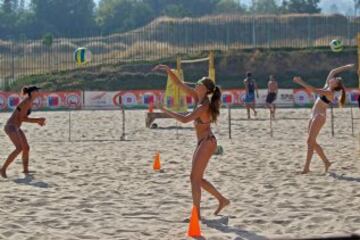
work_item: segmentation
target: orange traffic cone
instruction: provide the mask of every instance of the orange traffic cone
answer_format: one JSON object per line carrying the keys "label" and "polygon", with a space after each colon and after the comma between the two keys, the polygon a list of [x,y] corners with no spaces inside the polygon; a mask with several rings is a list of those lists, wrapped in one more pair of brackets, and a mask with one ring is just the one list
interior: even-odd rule
{"label": "orange traffic cone", "polygon": [[193,206],[192,212],[188,229],[188,236],[191,237],[199,237],[201,236],[201,232],[200,227],[198,213],[196,206]]}
{"label": "orange traffic cone", "polygon": [[155,170],[160,170],[161,166],[160,161],[160,152],[157,152],[154,157],[153,168]]}

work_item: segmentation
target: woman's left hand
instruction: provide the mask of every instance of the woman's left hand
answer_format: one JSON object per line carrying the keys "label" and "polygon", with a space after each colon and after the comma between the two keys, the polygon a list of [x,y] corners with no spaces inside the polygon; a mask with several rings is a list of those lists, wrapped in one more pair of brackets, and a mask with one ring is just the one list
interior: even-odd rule
{"label": "woman's left hand", "polygon": [[44,126],[46,123],[46,119],[44,118],[40,118],[38,119],[38,123],[40,126]]}

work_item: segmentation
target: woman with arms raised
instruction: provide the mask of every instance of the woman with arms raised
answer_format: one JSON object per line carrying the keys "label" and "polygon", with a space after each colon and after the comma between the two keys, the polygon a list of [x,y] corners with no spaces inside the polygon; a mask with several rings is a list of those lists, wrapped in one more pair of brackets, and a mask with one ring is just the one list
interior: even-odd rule
{"label": "woman with arms raised", "polygon": [[316,100],[312,109],[312,113],[311,118],[309,122],[308,130],[307,147],[308,145],[306,161],[302,173],[303,174],[310,172],[310,164],[314,151],[317,153],[324,163],[325,167],[325,172],[327,172],[332,163],[328,159],[325,155],[321,146],[317,142],[316,140],[319,133],[326,121],[326,111],[328,107],[333,101],[336,91],[341,91],[341,95],[339,103],[342,107],[345,104],[346,96],[345,88],[341,78],[335,76],[339,73],[350,69],[355,65],[351,64],[340,67],[336,68],[330,71],[325,84],[324,88],[318,89],[306,83],[299,77],[294,77],[294,82],[302,86],[309,91],[318,95],[319,96]]}
{"label": "woman with arms raised", "polygon": [[226,206],[231,202],[226,198],[209,182],[204,177],[204,172],[207,166],[209,160],[217,147],[217,140],[211,130],[211,123],[216,122],[220,112],[221,98],[221,92],[219,87],[208,77],[204,77],[197,82],[195,88],[191,88],[181,81],[169,67],[165,65],[158,65],[152,70],[157,71],[165,71],[171,78],[175,85],[179,87],[188,95],[194,98],[196,106],[192,112],[186,115],[183,115],[169,110],[161,106],[160,107],[162,111],[179,121],[185,123],[193,121],[195,127],[197,138],[197,145],[193,156],[191,174],[190,176],[192,192],[193,203],[197,210],[199,218],[201,217],[200,212],[201,188],[205,189],[219,201],[219,205],[214,214],[216,215]]}

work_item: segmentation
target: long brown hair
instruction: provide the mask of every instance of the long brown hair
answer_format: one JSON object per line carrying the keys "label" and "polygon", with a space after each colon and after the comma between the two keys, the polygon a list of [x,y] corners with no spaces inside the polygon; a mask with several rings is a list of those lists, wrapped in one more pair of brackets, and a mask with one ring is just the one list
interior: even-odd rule
{"label": "long brown hair", "polygon": [[221,91],[219,87],[220,86],[215,85],[214,81],[212,80],[208,77],[205,77],[200,80],[200,81],[207,89],[208,90],[207,95],[213,94],[212,95],[210,101],[209,111],[211,115],[211,122],[217,122],[217,117],[218,117],[220,113],[221,99]]}
{"label": "long brown hair", "polygon": [[338,86],[333,89],[336,91],[341,91],[341,96],[339,100],[339,106],[342,107],[345,105],[346,99],[346,90],[341,78],[337,77],[339,78],[335,78],[338,80]]}

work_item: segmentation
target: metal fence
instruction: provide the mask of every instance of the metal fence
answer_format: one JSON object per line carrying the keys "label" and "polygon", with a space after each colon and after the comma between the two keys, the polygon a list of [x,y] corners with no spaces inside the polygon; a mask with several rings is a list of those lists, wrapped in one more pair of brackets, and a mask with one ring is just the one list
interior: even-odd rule
{"label": "metal fence", "polygon": [[73,59],[73,51],[79,47],[87,47],[92,53],[93,59],[88,65],[92,66],[101,64],[120,63],[126,63],[140,61],[148,61],[173,57],[177,55],[199,55],[204,51],[213,50],[228,51],[242,49],[265,48],[308,48],[326,46],[334,38],[342,40],[345,46],[356,46],[356,34],[360,31],[360,17],[347,17],[339,15],[298,15],[262,16],[220,15],[193,19],[189,18],[179,19],[161,18],[154,21],[142,28],[125,33],[83,38],[56,38],[50,46],[44,45],[42,40],[0,41],[0,79],[3,87],[20,77],[26,75],[46,73],[79,68]]}

